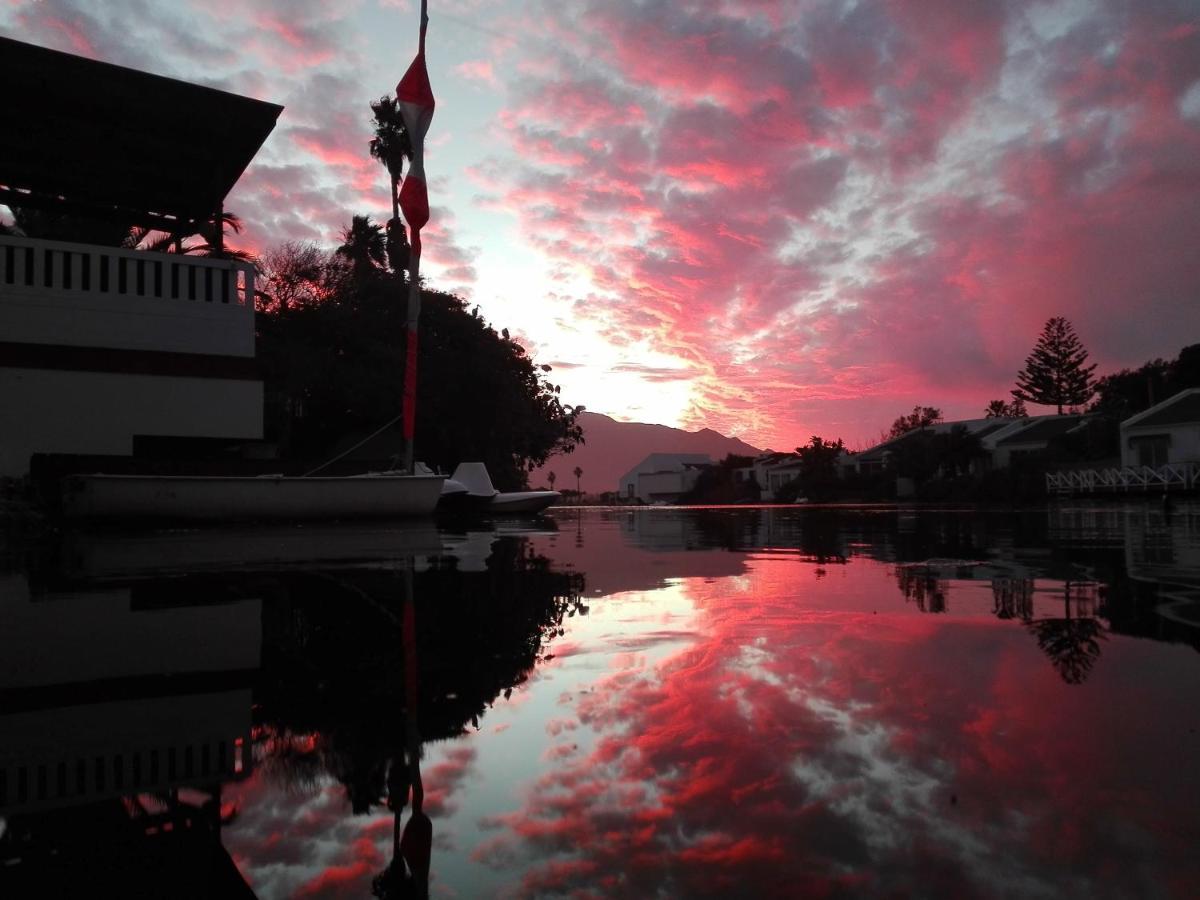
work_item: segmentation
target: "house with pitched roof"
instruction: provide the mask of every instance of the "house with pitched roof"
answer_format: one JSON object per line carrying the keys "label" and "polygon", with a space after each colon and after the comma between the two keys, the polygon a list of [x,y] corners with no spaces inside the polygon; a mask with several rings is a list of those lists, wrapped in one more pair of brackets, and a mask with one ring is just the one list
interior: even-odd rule
{"label": "house with pitched roof", "polygon": [[982,468],[1006,468],[1018,459],[1044,453],[1054,439],[1084,427],[1087,416],[1071,414],[1038,416],[1023,418],[989,418],[943,422],[912,430],[845,458],[842,471],[862,474],[883,471],[906,445],[922,434],[949,434],[959,428],[978,439],[984,454],[972,464],[972,471]]}
{"label": "house with pitched roof", "polygon": [[714,465],[714,460],[706,454],[670,453],[651,453],[637,465],[623,475],[620,480],[619,489],[621,497],[628,500],[638,500],[644,503],[673,503],[694,487],[701,471]]}
{"label": "house with pitched roof", "polygon": [[1026,459],[1044,454],[1054,440],[1083,429],[1089,417],[1079,414],[1034,416],[1013,421],[1005,427],[982,436],[981,444],[989,453],[991,464],[994,468],[1006,468],[1022,458]]}
{"label": "house with pitched roof", "polygon": [[1147,466],[1153,468],[1179,463],[1200,463],[1200,388],[1193,388],[1181,392],[1122,422],[1120,426],[1121,462],[1124,467]]}

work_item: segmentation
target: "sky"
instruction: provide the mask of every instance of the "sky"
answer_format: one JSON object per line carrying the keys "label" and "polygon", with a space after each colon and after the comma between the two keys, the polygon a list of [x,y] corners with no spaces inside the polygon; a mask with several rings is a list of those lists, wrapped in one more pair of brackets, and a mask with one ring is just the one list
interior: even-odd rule
{"label": "sky", "polygon": [[[980,417],[989,400],[1005,398],[1047,318],[1067,317],[1103,373],[1174,354],[1200,337],[1200,0],[571,0],[431,0],[427,58],[437,106],[426,147],[432,221],[423,232],[423,272],[432,286],[460,293],[552,370],[564,401],[621,419],[717,430],[764,448],[789,449],[817,435],[864,447],[914,404],[938,406],[948,418]],[[416,50],[415,0],[178,0],[0,0],[0,34],[282,104],[280,122],[225,204],[246,221],[245,245],[258,251],[290,239],[333,247],[353,214],[390,215],[386,171],[368,155],[371,100],[393,91]]]}

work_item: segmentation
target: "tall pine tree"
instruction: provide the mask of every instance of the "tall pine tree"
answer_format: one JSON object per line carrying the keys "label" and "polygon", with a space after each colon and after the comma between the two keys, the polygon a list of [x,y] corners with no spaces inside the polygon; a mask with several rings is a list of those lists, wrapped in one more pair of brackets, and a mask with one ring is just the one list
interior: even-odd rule
{"label": "tall pine tree", "polygon": [[1048,320],[1034,348],[1017,377],[1017,386],[1011,393],[1016,400],[1042,405],[1056,406],[1058,414],[1062,414],[1064,405],[1079,406],[1087,402],[1096,389],[1092,373],[1097,365],[1085,365],[1089,355],[1065,318],[1056,317]]}

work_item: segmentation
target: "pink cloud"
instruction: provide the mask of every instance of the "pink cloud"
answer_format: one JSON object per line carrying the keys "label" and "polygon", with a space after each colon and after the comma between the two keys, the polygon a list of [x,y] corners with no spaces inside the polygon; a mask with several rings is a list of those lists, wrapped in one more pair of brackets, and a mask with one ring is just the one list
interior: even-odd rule
{"label": "pink cloud", "polygon": [[1025,4],[939,2],[933,5],[899,2],[883,4],[814,4],[797,16],[755,4],[629,9],[598,3],[556,11],[542,24],[540,62],[514,83],[502,118],[521,165],[487,173],[492,207],[509,210],[564,284],[583,273],[599,295],[574,305],[601,335],[675,356],[695,373],[686,424],[732,430],[764,445],[792,446],[816,432],[862,441],[913,402],[933,402],[952,416],[978,415],[990,398],[1005,395],[1042,322],[1051,315],[1069,316],[1103,368],[1174,353],[1186,328],[1186,298],[1200,289],[1196,217],[1188,214],[1200,175],[1199,131],[1179,113],[1184,94],[1200,77],[1200,32],[1167,3],[1141,7],[1127,16],[1115,2],[1047,39],[1025,27]]}
{"label": "pink cloud", "polygon": [[454,71],[467,80],[482,83],[495,88],[499,83],[490,60],[469,60],[456,66]]}

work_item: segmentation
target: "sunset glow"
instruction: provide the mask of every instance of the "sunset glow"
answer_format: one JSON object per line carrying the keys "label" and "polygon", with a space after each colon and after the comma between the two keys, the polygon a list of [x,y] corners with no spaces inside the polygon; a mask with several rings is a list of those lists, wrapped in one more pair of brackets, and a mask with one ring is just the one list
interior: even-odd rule
{"label": "sunset glow", "polygon": [[[786,450],[817,434],[861,445],[916,403],[937,405],[951,418],[981,416],[988,400],[1007,397],[1018,369],[1048,316],[1069,318],[1102,373],[1174,353],[1200,338],[1200,10],[1193,0],[1067,0],[1048,2],[814,0],[801,4],[756,0],[520,2],[513,0],[439,0],[430,7],[428,62],[438,106],[425,151],[433,218],[424,232],[422,267],[431,285],[468,295],[489,320],[517,334],[539,362],[551,364],[564,401],[621,418],[717,431]],[[416,50],[416,11],[411,0],[138,3],[16,0],[0,7],[0,35],[284,104],[278,126],[226,203],[244,220],[253,250],[291,239],[333,246],[352,214],[390,215],[386,171],[367,154],[371,100],[393,90]]]}

